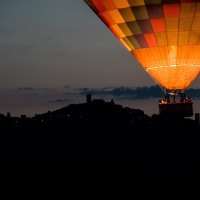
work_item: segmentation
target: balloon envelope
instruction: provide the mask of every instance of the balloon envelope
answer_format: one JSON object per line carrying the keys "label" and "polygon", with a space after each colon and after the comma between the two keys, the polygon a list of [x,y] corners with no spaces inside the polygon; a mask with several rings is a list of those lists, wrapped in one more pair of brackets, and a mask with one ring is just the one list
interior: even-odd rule
{"label": "balloon envelope", "polygon": [[199,74],[200,60],[200,4],[199,0],[85,0],[85,1],[128,50],[137,60],[141,65],[152,77],[159,84],[167,89],[171,90],[186,89]]}

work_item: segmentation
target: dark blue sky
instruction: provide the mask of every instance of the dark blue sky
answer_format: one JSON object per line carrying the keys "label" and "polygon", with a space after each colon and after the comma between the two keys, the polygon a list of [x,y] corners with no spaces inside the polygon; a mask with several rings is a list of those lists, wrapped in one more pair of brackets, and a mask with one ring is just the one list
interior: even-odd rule
{"label": "dark blue sky", "polygon": [[[44,111],[48,102],[53,101],[58,98],[60,94],[69,94],[76,89],[83,88],[129,87],[140,87],[157,85],[141,67],[135,59],[100,20],[86,4],[83,0],[0,0],[0,97],[0,113],[7,111],[15,113],[29,113],[30,108],[34,112]],[[198,77],[190,86],[198,89],[200,80]],[[66,97],[66,102],[70,103],[76,100],[76,97]],[[55,108],[50,104],[48,108]],[[32,88],[29,90],[25,89]]]}
{"label": "dark blue sky", "polygon": [[30,87],[46,87],[55,88],[70,85],[74,87],[90,87],[119,86],[123,85],[130,86],[142,86],[155,84],[154,82],[139,65],[132,56],[121,44],[85,3],[83,0],[5,0],[1,0],[0,3],[0,64],[1,88]]}

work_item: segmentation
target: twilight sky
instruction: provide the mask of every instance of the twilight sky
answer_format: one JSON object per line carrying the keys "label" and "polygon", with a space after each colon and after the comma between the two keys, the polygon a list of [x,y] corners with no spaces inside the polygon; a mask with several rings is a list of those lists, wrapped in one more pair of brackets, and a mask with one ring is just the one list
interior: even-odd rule
{"label": "twilight sky", "polygon": [[[85,101],[85,97],[78,95],[81,88],[107,88],[128,87],[135,88],[156,85],[152,78],[144,71],[134,58],[100,20],[86,4],[83,0],[0,0],[0,113],[5,113],[8,111],[14,114],[31,114],[54,109],[74,102]],[[199,76],[191,85],[192,88],[198,88],[200,80]]]}

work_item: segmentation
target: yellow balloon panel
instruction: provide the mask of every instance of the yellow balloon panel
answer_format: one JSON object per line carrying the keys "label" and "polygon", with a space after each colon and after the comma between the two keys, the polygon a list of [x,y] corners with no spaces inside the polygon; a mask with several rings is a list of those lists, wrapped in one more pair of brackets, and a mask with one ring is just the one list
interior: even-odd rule
{"label": "yellow balloon panel", "polygon": [[142,66],[153,78],[158,83],[167,89],[171,90],[180,89],[185,89],[189,86],[199,73],[200,59],[200,4],[199,0],[85,0],[86,2],[106,25]]}
{"label": "yellow balloon panel", "polygon": [[[153,67],[149,67],[147,70],[148,72],[156,81],[157,82],[161,83],[165,88],[172,90],[176,90],[182,88],[187,88],[190,84],[192,82],[190,81],[195,79],[199,72],[199,67],[197,66],[186,66],[183,65],[179,66],[165,66]],[[189,71],[189,73],[185,73],[184,71]]]}
{"label": "yellow balloon panel", "polygon": [[155,81],[162,85],[164,87],[171,90],[187,88],[196,77],[199,73],[199,65],[193,63],[199,63],[200,59],[200,46],[196,45],[187,45],[183,46],[179,46],[177,49],[177,46],[157,47],[150,48],[136,49],[132,50],[131,52],[149,74],[153,77]]}

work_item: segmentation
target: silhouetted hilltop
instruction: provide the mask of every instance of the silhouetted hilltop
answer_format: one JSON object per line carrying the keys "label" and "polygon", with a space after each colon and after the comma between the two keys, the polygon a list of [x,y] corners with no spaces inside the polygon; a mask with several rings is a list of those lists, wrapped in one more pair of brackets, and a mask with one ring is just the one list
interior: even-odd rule
{"label": "silhouetted hilltop", "polygon": [[94,126],[95,123],[99,123],[103,126],[112,126],[121,125],[136,126],[140,124],[147,125],[150,123],[150,117],[145,114],[144,115],[144,111],[137,109],[133,109],[119,105],[115,104],[113,100],[109,102],[105,102],[104,100],[100,99],[94,99],[85,103],[75,104],[70,105],[54,111],[49,111],[45,113],[41,114],[36,114],[34,117],[30,118],[25,115],[21,115],[21,117],[11,117],[10,113],[7,113],[7,117],[2,114],[0,116],[0,126],[9,128],[13,128],[31,126],[38,127],[43,125],[47,127],[52,127],[59,128],[68,125],[68,127],[75,126],[79,124],[90,126]]}
{"label": "silhouetted hilltop", "polygon": [[106,102],[101,99],[92,99],[90,95],[87,95],[87,103],[73,104],[54,111],[49,111],[42,114],[36,114],[32,119],[23,115],[20,117],[12,117],[9,112],[5,117],[2,113],[0,116],[0,127],[1,131],[0,138],[0,148],[1,152],[0,157],[2,170],[6,171],[13,170],[39,170],[43,169],[52,171],[57,170],[69,171],[92,170],[126,170],[130,171],[137,176],[195,176],[200,174],[200,164],[198,157],[200,152],[199,121],[187,118],[175,117],[164,117],[157,115],[147,116],[142,110],[125,107],[115,104],[113,100]]}

